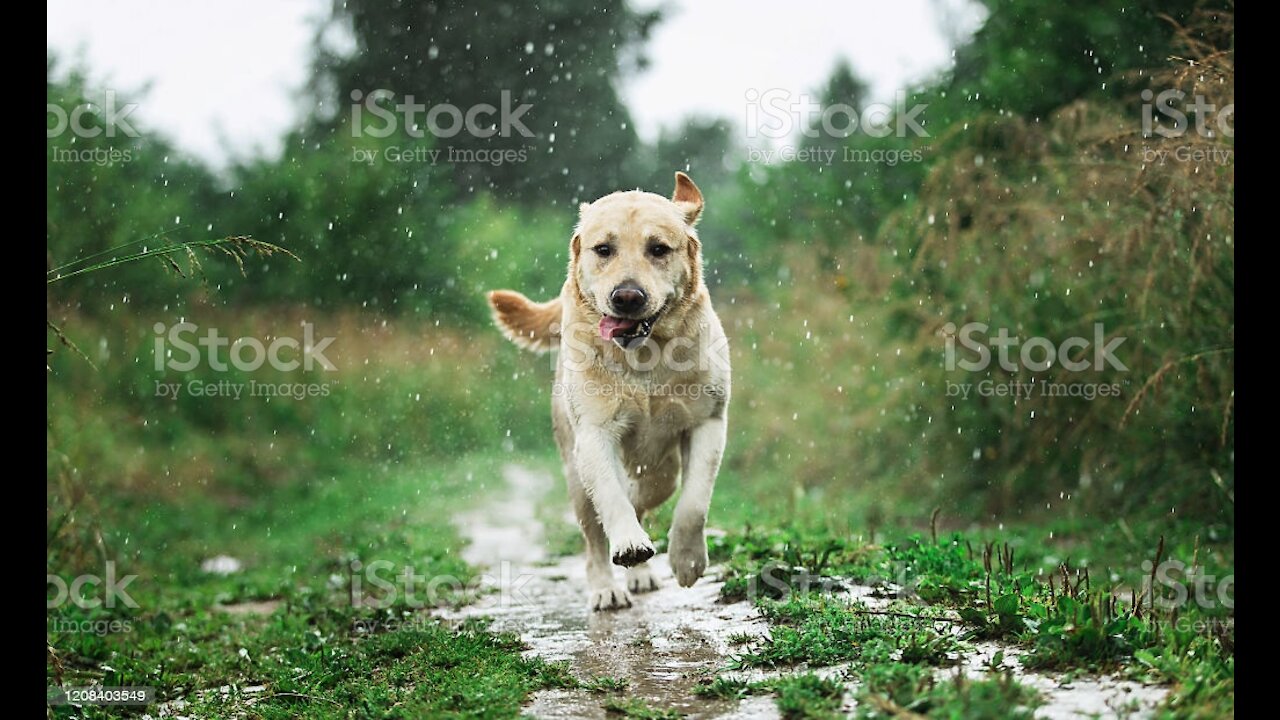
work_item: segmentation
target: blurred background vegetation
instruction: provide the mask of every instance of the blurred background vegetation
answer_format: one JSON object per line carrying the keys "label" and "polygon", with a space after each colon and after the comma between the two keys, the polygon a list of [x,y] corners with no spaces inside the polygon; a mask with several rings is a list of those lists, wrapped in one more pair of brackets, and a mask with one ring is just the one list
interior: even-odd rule
{"label": "blurred background vegetation", "polygon": [[[48,333],[47,487],[51,566],[91,565],[104,546],[123,553],[141,507],[237,506],[275,492],[305,495],[319,483],[364,483],[393,468],[440,465],[469,452],[546,460],[553,454],[548,415],[550,362],[517,352],[489,326],[482,291],[507,286],[541,299],[559,292],[576,204],[622,187],[669,193],[673,169],[690,171],[709,201],[701,228],[711,291],[732,340],[735,377],[730,443],[712,523],[751,521],[754,507],[844,527],[921,523],[936,506],[954,523],[1066,517],[1172,516],[1234,526],[1234,163],[1147,162],[1147,151],[1187,146],[1234,151],[1233,136],[1146,137],[1141,126],[1143,89],[1177,88],[1222,105],[1235,102],[1233,8],[1187,2],[1064,3],[988,0],[982,29],[957,50],[954,70],[910,90],[910,103],[925,103],[926,138],[825,137],[806,142],[839,149],[920,151],[921,162],[748,163],[737,118],[693,118],[649,144],[637,138],[618,90],[620,80],[645,67],[645,40],[662,17],[613,1],[494,5],[485,34],[455,32],[475,19],[463,2],[387,3],[348,0],[330,18],[354,30],[356,52],[337,53],[317,36],[310,99],[319,110],[292,130],[280,155],[248,158],[217,171],[171,147],[154,127],[135,139],[61,135],[47,141],[47,269],[141,239],[158,244],[245,234],[287,248],[302,259],[250,257],[244,267],[209,257],[195,278],[169,272],[152,260],[49,283],[46,316],[88,360]],[[498,87],[531,104],[527,161],[502,165],[354,163],[354,151],[432,146],[432,140],[351,132],[350,92],[378,88],[431,88],[429,104],[491,102]],[[154,370],[152,325],[185,319],[232,337],[297,335],[304,320],[335,340],[329,353],[339,371],[240,374]],[[1072,374],[946,371],[943,326],[973,321],[1027,336],[1092,338],[1095,322],[1126,340],[1118,353],[1130,370]],[[223,401],[155,398],[156,382],[250,380],[334,383],[327,398]],[[1116,381],[1120,398],[948,398],[945,384],[986,380]],[[96,75],[48,57],[47,102],[70,108],[89,99]],[[829,102],[868,103],[857,69],[842,63],[816,92]],[[129,149],[128,163],[53,162],[57,150]],[[460,136],[448,144],[483,149],[508,145]]]}

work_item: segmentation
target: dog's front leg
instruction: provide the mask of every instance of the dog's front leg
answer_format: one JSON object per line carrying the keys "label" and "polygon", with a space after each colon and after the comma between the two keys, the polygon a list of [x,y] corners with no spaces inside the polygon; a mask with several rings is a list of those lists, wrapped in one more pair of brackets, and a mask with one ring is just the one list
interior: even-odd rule
{"label": "dog's front leg", "polygon": [[626,473],[621,460],[620,441],[616,435],[603,428],[585,423],[576,430],[575,450],[580,480],[592,502],[611,546],[613,563],[628,567],[647,561],[655,552],[653,545],[640,524],[626,489]]}
{"label": "dog's front leg", "polygon": [[722,418],[712,418],[690,431],[685,476],[682,480],[681,494],[676,506],[669,536],[669,559],[678,583],[683,587],[690,587],[703,573],[708,563],[708,557],[704,534],[706,519],[715,482],[726,441],[726,421]]}

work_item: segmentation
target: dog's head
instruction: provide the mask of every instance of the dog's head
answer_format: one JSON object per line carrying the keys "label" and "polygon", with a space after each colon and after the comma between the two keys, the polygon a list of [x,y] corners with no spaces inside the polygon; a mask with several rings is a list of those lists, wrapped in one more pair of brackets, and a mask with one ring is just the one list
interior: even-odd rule
{"label": "dog's head", "polygon": [[624,350],[640,346],[662,320],[684,311],[702,286],[700,246],[694,226],[703,208],[703,197],[691,178],[677,171],[675,192],[670,200],[652,193],[637,191],[617,192],[580,207],[580,219],[571,244],[571,276],[592,319],[598,316],[598,332],[603,339],[613,341]]}

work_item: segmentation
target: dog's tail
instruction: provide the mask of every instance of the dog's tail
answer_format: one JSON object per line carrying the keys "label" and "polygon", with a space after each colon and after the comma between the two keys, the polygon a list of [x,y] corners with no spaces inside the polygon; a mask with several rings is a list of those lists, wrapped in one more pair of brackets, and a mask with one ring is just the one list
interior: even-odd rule
{"label": "dog's tail", "polygon": [[507,290],[497,290],[488,293],[488,300],[493,312],[494,322],[508,339],[521,348],[540,353],[550,350],[559,343],[562,306],[560,297],[541,303],[533,302],[521,293]]}

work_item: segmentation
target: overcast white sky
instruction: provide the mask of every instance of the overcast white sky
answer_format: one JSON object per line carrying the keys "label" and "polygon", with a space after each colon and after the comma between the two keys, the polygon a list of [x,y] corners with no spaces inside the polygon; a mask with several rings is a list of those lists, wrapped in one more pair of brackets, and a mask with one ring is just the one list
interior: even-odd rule
{"label": "overcast white sky", "polygon": [[[47,5],[47,44],[63,64],[82,58],[91,70],[93,84],[131,94],[148,88],[130,119],[172,138],[182,148],[221,166],[229,156],[278,151],[281,136],[302,111],[297,94],[306,80],[315,23],[330,7],[328,0],[221,0],[213,3],[160,0],[48,0]],[[874,97],[888,100],[897,89],[945,68],[950,61],[950,38],[962,37],[976,28],[981,16],[969,0],[896,0],[887,3],[868,0],[796,0],[786,4],[724,0],[640,0],[638,7],[666,6],[670,11],[649,46],[651,69],[625,86],[625,96],[642,137],[653,138],[659,129],[693,113],[726,116],[743,123],[746,91],[785,88],[797,93],[818,89],[840,56],[848,58],[861,75],[871,81]]]}

